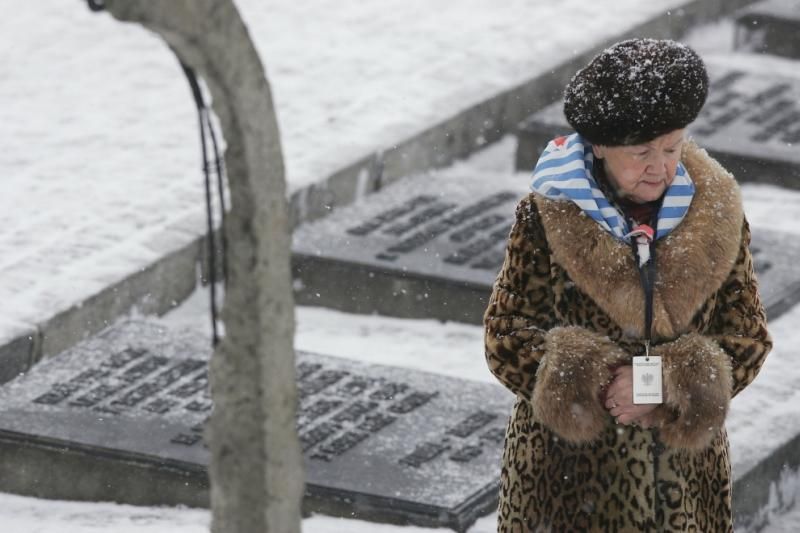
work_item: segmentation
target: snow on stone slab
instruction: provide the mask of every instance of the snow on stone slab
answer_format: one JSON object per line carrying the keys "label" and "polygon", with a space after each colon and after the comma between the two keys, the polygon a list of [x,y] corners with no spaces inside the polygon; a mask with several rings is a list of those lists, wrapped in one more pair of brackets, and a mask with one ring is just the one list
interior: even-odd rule
{"label": "snow on stone slab", "polygon": [[[407,320],[375,316],[354,315],[315,307],[297,307],[297,349],[326,353],[377,364],[401,366],[474,380],[494,381],[483,360],[482,327],[456,323],[443,323],[433,320]],[[793,346],[800,344],[800,336],[793,327],[800,317],[798,308],[771,324],[776,346],[754,384],[735,399],[728,420],[734,464],[737,471],[761,458],[770,447],[780,445],[786,436],[800,430],[795,413],[791,412],[792,399],[796,396],[789,385],[800,380],[800,368],[789,363]],[[147,508],[81,503],[55,504],[47,501],[0,495],[0,523],[7,524],[10,532],[62,532],[89,533],[113,526],[114,531],[143,533],[168,530],[183,533],[207,531],[208,512],[203,510]],[[745,209],[754,226],[782,223],[785,230],[800,233],[800,226],[795,222],[800,193],[772,186],[748,184],[743,186]],[[508,137],[473,157],[441,172],[512,172],[515,139]],[[407,528],[320,516],[304,520],[304,530],[308,532],[351,531],[355,533],[410,533]],[[208,328],[207,292],[199,289],[190,300],[165,317],[165,322],[172,327]],[[486,533],[494,531],[494,517],[490,515],[473,526],[470,533]],[[527,184],[528,173],[517,173],[518,179]]]}
{"label": "snow on stone slab", "polygon": [[[297,348],[311,350],[327,346],[327,353],[347,356],[367,362],[405,366],[466,378],[488,380],[493,379],[486,368],[482,354],[482,328],[477,326],[348,314],[324,309],[299,307],[297,311]],[[208,531],[209,513],[203,509],[135,507],[102,503],[52,502],[0,493],[0,522],[7,533],[91,533],[111,530],[121,533],[145,533],[167,531],[178,533],[196,533]],[[797,395],[787,386],[800,380],[800,369],[791,363],[792,347],[800,343],[800,335],[794,327],[800,317],[800,309],[796,308],[772,325],[776,346],[755,382],[734,400],[728,420],[734,463],[741,462],[749,452],[761,457],[768,447],[781,444],[783,436],[775,430],[785,423],[787,431],[800,429],[797,423],[783,418],[795,404],[785,393]],[[413,533],[450,531],[387,525],[318,515],[303,520],[303,530],[307,533]],[[207,323],[206,308],[207,294],[198,290],[191,300],[163,320],[172,327],[196,327]],[[773,517],[773,524],[764,529],[765,533],[789,533],[798,522],[797,512]],[[479,519],[468,533],[489,533],[495,531],[495,515]],[[425,339],[419,342],[409,342],[414,338]]]}
{"label": "snow on stone slab", "polygon": [[[330,355],[375,364],[403,367],[470,380],[497,383],[496,379],[488,370],[483,358],[483,328],[458,322],[442,322],[431,319],[399,319],[374,315],[358,315],[318,307],[296,306],[295,350]],[[200,330],[210,336],[210,325],[208,315],[208,291],[199,289],[183,304],[158,320],[174,330]]]}
{"label": "snow on stone slab", "polygon": [[[479,326],[432,320],[408,320],[369,315],[356,315],[315,307],[298,306],[296,310],[296,349],[356,359],[366,362],[402,366],[469,379],[494,381],[483,360],[483,329]],[[800,382],[800,366],[790,364],[793,347],[800,345],[800,335],[794,326],[800,319],[800,305],[769,325],[776,345],[755,382],[733,400],[727,424],[732,446],[734,469],[739,474],[757,463],[769,449],[778,446],[800,431],[800,413],[795,407],[800,395],[792,385]],[[746,214],[753,228],[777,229],[790,234],[800,234],[797,214],[800,210],[800,192],[762,184],[743,184],[742,191]],[[515,140],[510,136],[450,168],[437,171],[433,176],[453,177],[469,173],[512,173]],[[201,324],[207,328],[207,292],[197,291],[188,302],[166,315],[165,320],[173,326]],[[521,183],[528,183],[529,173],[515,173]],[[764,435],[775,436],[768,441],[763,440]]]}
{"label": "snow on stone slab", "polygon": [[800,234],[800,225],[797,218],[800,213],[800,194],[796,191],[789,191],[773,185],[759,184],[744,184],[742,188],[742,194],[745,211],[748,221],[753,227],[779,231],[788,234]]}
{"label": "snow on stone slab", "polygon": [[[159,38],[138,25],[120,23],[106,13],[91,13],[82,1],[45,0],[29,4],[0,21],[0,99],[7,104],[0,107],[0,167],[4,174],[0,206],[0,315],[33,326],[141,269],[204,232],[202,179],[194,102],[176,59]],[[500,8],[490,0],[448,2],[433,9],[423,0],[390,0],[379,2],[312,0],[301,2],[244,0],[237,3],[269,74],[282,135],[289,193],[296,192],[371,153],[391,147],[468,107],[541,73],[623,30],[685,3],[681,0],[651,3],[634,0],[602,0],[588,4],[578,0],[549,4],[512,0]],[[535,29],[548,27],[546,38]]]}
{"label": "snow on stone slab", "polygon": [[[151,261],[150,238],[167,228],[180,228],[187,242],[204,230],[196,120],[190,96],[175,59],[157,39],[138,26],[120,24],[106,14],[90,14],[83,2],[33,2],[0,21],[0,58],[6,67],[0,77],[0,96],[8,105],[0,106],[0,166],[5,172],[0,204],[0,267],[4,322],[15,331],[44,318],[55,302],[76,303],[102,284],[143,267]],[[514,0],[499,9],[489,0],[454,1],[423,18],[428,4],[395,0],[370,5],[355,1],[265,2],[250,1],[238,3],[265,62],[274,93],[282,134],[290,192],[319,180],[367,152],[389,146],[510,84],[532,77],[571,56],[576,43],[587,46],[611,36],[622,25],[638,22],[684,2],[597,1],[588,4],[575,0],[549,5]],[[138,508],[90,503],[60,503],[0,494],[0,521],[5,532],[207,532],[207,510]],[[405,361],[443,373],[462,371],[449,364],[436,367],[442,352],[403,356],[402,321],[393,318],[387,327],[379,317],[360,334],[342,332],[329,347],[380,363],[382,350],[370,349],[370,338],[396,339],[388,364]],[[769,186],[744,185],[746,213],[753,224],[800,234],[796,218],[800,196]],[[406,532],[411,529],[326,517],[305,519],[305,531]],[[334,333],[315,329],[313,322],[330,321],[327,310],[299,309],[298,344],[324,344]],[[755,416],[770,430],[772,404],[748,400],[747,390],[734,401],[729,423]],[[777,374],[769,369],[800,342],[790,326],[776,326],[776,348],[754,386]],[[492,516],[472,528],[471,533],[495,531]],[[480,333],[458,329],[468,351]],[[744,427],[747,436],[770,437],[772,432]],[[484,373],[482,356],[472,366],[469,375]],[[789,381],[797,370],[785,364],[779,373]],[[52,247],[62,255],[57,263],[45,253]],[[340,322],[363,326],[365,321],[354,316]],[[34,284],[36,294],[12,298]],[[82,260],[74,261],[69,253],[82,253]],[[546,40],[536,28],[549,28]],[[734,457],[739,444],[733,434]]]}
{"label": "snow on stone slab", "polygon": [[[511,0],[500,8],[489,0],[472,0],[442,3],[433,11],[425,0],[388,0],[384,2],[313,0],[302,2],[244,0],[236,2],[267,69],[279,115],[291,191],[316,181],[376,149],[385,148],[477,102],[559,64],[575,53],[686,2],[677,0],[649,3],[633,0],[602,0],[588,4],[579,0],[548,4]],[[0,95],[15,106],[4,106],[1,123],[9,135],[0,165],[15,174],[40,179],[57,169],[66,189],[80,174],[95,179],[128,181],[153,175],[175,178],[199,170],[193,101],[174,57],[155,36],[137,25],[119,23],[107,14],[90,13],[84,3],[47,0],[31,5],[0,23],[4,65],[8,66]],[[534,29],[548,27],[546,38]]]}

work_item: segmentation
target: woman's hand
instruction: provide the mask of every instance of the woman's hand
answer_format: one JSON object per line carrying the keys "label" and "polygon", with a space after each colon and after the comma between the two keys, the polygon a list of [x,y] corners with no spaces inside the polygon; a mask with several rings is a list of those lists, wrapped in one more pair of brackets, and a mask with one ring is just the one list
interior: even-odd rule
{"label": "woman's hand", "polygon": [[650,414],[660,404],[633,404],[633,378],[632,365],[620,366],[614,370],[614,377],[605,394],[605,406],[618,423],[626,425],[631,424],[639,425],[645,429],[652,425]]}

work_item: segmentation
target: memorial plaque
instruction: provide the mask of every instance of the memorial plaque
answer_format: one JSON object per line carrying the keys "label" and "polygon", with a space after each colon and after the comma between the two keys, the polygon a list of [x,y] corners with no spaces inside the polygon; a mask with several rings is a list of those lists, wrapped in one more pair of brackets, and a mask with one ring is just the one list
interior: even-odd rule
{"label": "memorial plaque", "polygon": [[326,306],[357,313],[378,313],[392,316],[449,320],[480,323],[495,278],[502,263],[506,241],[514,219],[515,205],[527,193],[528,181],[512,174],[453,175],[449,174],[408,178],[364,199],[361,203],[339,209],[324,219],[305,224],[295,230],[293,248],[296,301],[301,304]]}
{"label": "memorial plaque", "polygon": [[[714,63],[713,59],[706,62],[711,82],[708,99],[699,117],[687,130],[701,147],[705,148],[741,182],[764,182],[800,190],[800,79],[750,72],[744,69],[734,69]],[[520,126],[516,165],[518,170],[531,171],[548,141],[556,136],[571,133],[562,110],[563,102],[558,102],[531,116]]]}
{"label": "memorial plaque", "polygon": [[[212,408],[208,390],[207,363],[210,352],[208,340],[190,332],[170,332],[161,326],[139,321],[118,325],[56,357],[40,363],[27,374],[0,388],[0,490],[62,499],[109,500],[138,504],[208,504],[206,469],[210,455],[203,442],[203,428]],[[463,529],[496,505],[504,428],[514,397],[499,385],[473,382],[405,369],[370,365],[344,359],[299,352],[297,367],[299,404],[298,429],[306,464],[306,510],[374,520]]]}
{"label": "memorial plaque", "polygon": [[770,0],[751,5],[737,12],[735,16],[735,48],[740,49],[800,59],[800,41],[797,37],[800,32],[800,2],[793,0]]}
{"label": "memorial plaque", "polygon": [[[427,177],[412,178],[370,196],[365,203],[340,209],[325,219],[306,224],[297,229],[294,236],[294,257],[295,295],[298,303],[331,307],[353,312],[480,323],[496,276],[501,266],[508,233],[514,218],[515,203],[526,193],[528,176],[480,174],[436,181],[437,196],[429,194],[431,179]],[[792,235],[754,228],[752,244],[763,301],[771,318],[776,318],[800,299],[800,242]]]}
{"label": "memorial plaque", "polygon": [[800,301],[800,270],[798,266],[800,259],[800,241],[796,235],[787,233],[765,230],[758,228],[752,228],[751,250],[758,279],[761,299],[766,309],[767,315],[770,320],[774,319],[788,311]]}

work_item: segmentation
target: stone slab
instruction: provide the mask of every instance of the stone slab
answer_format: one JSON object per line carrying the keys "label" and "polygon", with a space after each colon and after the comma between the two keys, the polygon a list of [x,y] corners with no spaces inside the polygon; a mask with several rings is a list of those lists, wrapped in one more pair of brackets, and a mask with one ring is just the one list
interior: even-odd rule
{"label": "stone slab", "polygon": [[[28,374],[0,387],[0,490],[43,497],[156,505],[171,504],[208,505],[208,452],[203,443],[203,427],[212,407],[207,385],[208,340],[192,332],[173,332],[149,322],[139,321],[120,324],[33,368]],[[410,370],[372,365],[310,353],[299,353],[297,363],[299,403],[298,428],[306,465],[305,510],[374,520],[463,529],[496,505],[500,458],[505,426],[513,396],[498,385],[473,382]]]}
{"label": "stone slab", "polygon": [[[145,268],[140,269],[121,279],[114,279],[101,289],[82,300],[63,307],[55,306],[49,310],[50,314],[39,322],[21,328],[12,321],[0,326],[8,337],[0,342],[0,385],[27,370],[38,361],[55,355],[103,329],[133,308],[144,314],[162,314],[170,310],[190,295],[196,288],[198,266],[203,267],[204,238],[200,237],[177,249],[162,248],[163,255]],[[154,248],[159,244],[150,243]]]}
{"label": "stone slab", "polygon": [[[735,69],[718,64],[711,59],[707,64],[711,83],[708,100],[698,119],[688,129],[691,135],[742,182],[764,182],[795,189],[800,189],[800,122],[800,81],[778,75],[768,76],[761,73],[749,72],[743,67]],[[516,166],[518,170],[531,171],[548,140],[571,131],[562,112],[563,102],[557,102],[532,115],[520,125]]]}
{"label": "stone slab", "polygon": [[800,471],[800,433],[787,441],[775,446],[768,456],[741,475],[735,478],[732,493],[732,501],[734,512],[734,523],[736,531],[762,531],[767,524],[769,513],[764,511],[770,509],[770,504],[775,505],[775,500],[782,501],[791,501],[795,496],[793,486],[783,487],[781,481],[787,474]]}
{"label": "stone slab", "polygon": [[760,295],[769,319],[773,320],[789,310],[800,301],[800,271],[797,267],[800,261],[800,246],[795,235],[758,228],[752,228],[751,251],[753,255],[755,268],[758,279]]}
{"label": "stone slab", "polygon": [[[372,196],[370,201],[337,211],[325,219],[302,225],[294,234],[294,268],[296,301],[301,304],[331,307],[351,312],[481,323],[492,285],[501,266],[508,233],[514,218],[515,203],[526,193],[527,179],[516,175],[484,175],[448,174],[408,178],[401,187],[391,187]],[[751,244],[763,300],[770,318],[774,319],[800,300],[800,244],[792,235],[754,228]]]}
{"label": "stone slab", "polygon": [[8,381],[23,373],[33,364],[34,358],[39,342],[39,333],[33,325],[15,322],[4,322],[0,327],[6,331],[6,338],[0,339],[0,384]]}
{"label": "stone slab", "polygon": [[734,14],[735,22],[735,32],[734,45],[736,49],[752,51],[783,56],[793,58],[800,58],[800,41],[796,38],[800,30],[800,1],[794,0],[767,0],[744,8]]}
{"label": "stone slab", "polygon": [[435,124],[427,125],[424,130],[389,147],[383,147],[359,158],[313,185],[295,192],[290,199],[293,225],[327,216],[331,211],[361,200],[364,195],[399,179],[435,168],[445,167],[513,131],[523,117],[557,99],[575,72],[602,50],[620,40],[642,36],[679,39],[694,27],[715,21],[751,3],[755,0],[689,0],[676,9],[667,9],[637,25],[617,32],[583,50],[577,48],[566,61],[521,81],[517,85],[504,88],[482,101],[466,104],[462,111]]}
{"label": "stone slab", "polygon": [[[514,86],[500,89],[483,101],[469,104],[456,114],[424,129],[391,147],[387,146],[362,155],[313,185],[294,192],[290,198],[293,226],[308,220],[327,216],[332,210],[363,200],[366,195],[406,176],[429,169],[448,165],[512,131],[522,118],[557,98],[565,84],[577,69],[602,49],[620,39],[643,35],[667,38],[679,38],[693,27],[714,20],[752,2],[752,0],[692,0],[673,10],[664,11],[619,35],[613,35],[572,56],[564,63],[540,73],[534,73]],[[82,339],[84,331],[93,334],[117,316],[108,312],[121,309],[127,312],[134,305],[148,307],[147,312],[152,312],[151,302],[138,302],[113,294],[119,288],[115,285],[107,287],[99,294],[76,300],[66,308],[58,308],[44,315],[24,318],[37,329],[38,335],[30,360],[34,362],[67,348]],[[136,296],[161,295],[171,307],[190,294],[182,290],[186,283],[175,285],[181,289],[167,290],[150,279],[150,268],[144,277],[133,271],[123,283],[123,290],[139,291]],[[192,281],[196,276],[196,264],[181,260],[181,270],[174,271]],[[201,224],[191,220],[167,230],[177,229],[194,235]],[[199,246],[192,236],[187,238],[181,252],[194,253]],[[9,376],[25,371],[29,365],[19,358]],[[161,258],[152,265],[161,270],[165,260]],[[117,306],[105,301],[110,294],[116,298]],[[25,341],[17,340],[14,352]]]}
{"label": "stone slab", "polygon": [[337,211],[324,219],[302,225],[294,233],[294,269],[296,301],[301,304],[326,306],[359,313],[376,313],[404,317],[423,317],[479,323],[486,305],[491,286],[502,262],[506,240],[512,223],[516,204],[526,193],[527,184],[514,175],[457,175],[445,174],[416,176],[372,195],[369,200]]}

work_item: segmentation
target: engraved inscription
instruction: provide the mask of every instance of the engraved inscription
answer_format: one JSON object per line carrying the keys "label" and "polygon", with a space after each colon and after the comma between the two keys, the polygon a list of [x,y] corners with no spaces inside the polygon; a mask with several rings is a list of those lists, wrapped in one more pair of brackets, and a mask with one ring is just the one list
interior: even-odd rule
{"label": "engraved inscription", "polygon": [[355,422],[362,416],[367,413],[376,409],[380,405],[376,402],[355,401],[333,417],[334,422]]}
{"label": "engraved inscription", "polygon": [[129,348],[114,354],[107,360],[103,362],[101,366],[105,366],[117,369],[127,366],[129,363],[145,354],[146,350],[138,350]]}
{"label": "engraved inscription", "polygon": [[190,428],[192,432],[197,432],[201,433],[204,431],[205,427],[208,422],[208,417],[206,417],[203,421],[199,422]]}
{"label": "engraved inscription", "polygon": [[81,373],[67,382],[63,383],[55,383],[51,388],[51,390],[33,400],[35,403],[55,405],[59,403],[85,386],[105,377],[110,373],[99,369],[91,369]]}
{"label": "engraved inscription", "polygon": [[417,468],[434,459],[449,449],[450,449],[450,445],[445,442],[424,442],[416,447],[412,453],[400,459],[399,463],[416,468]]}
{"label": "engraved inscription", "polygon": [[438,392],[430,393],[414,392],[389,407],[389,411],[399,414],[405,414],[417,409],[425,404],[438,395]]}
{"label": "engraved inscription", "polygon": [[497,444],[502,444],[505,439],[505,429],[501,427],[497,427],[489,430],[481,435],[480,439]]}
{"label": "engraved inscription", "polygon": [[127,386],[127,384],[124,383],[115,385],[102,384],[83,395],[70,402],[70,405],[82,407],[90,407],[111,396]]}
{"label": "engraved inscription", "polygon": [[390,400],[406,391],[409,387],[407,384],[390,382],[383,385],[376,391],[369,395],[371,399],[380,400]]}
{"label": "engraved inscription", "polygon": [[468,417],[453,428],[447,431],[447,434],[470,439],[457,450],[449,456],[449,460],[459,463],[468,463],[480,457],[486,449],[492,450],[496,449],[503,443],[505,436],[505,431],[503,427],[496,426],[484,431],[475,438],[476,433],[485,429],[485,426],[497,420],[499,416],[495,414],[479,410]]}
{"label": "engraved inscription", "polygon": [[711,80],[709,89],[709,93],[716,93],[728,88],[736,82],[745,76],[745,73],[740,71],[732,70],[717,78]]}
{"label": "engraved inscription", "polygon": [[359,396],[372,385],[372,381],[358,376],[355,376],[339,388],[336,392],[338,394],[343,394],[349,396]]}
{"label": "engraved inscription", "polygon": [[319,364],[304,362],[298,364],[296,369],[297,373],[297,380],[300,381],[304,380],[310,375],[320,369],[323,366]]}
{"label": "engraved inscription", "polygon": [[[309,398],[301,402],[298,424],[303,449],[311,458],[328,461],[397,421],[399,417],[411,412],[425,404],[438,394],[413,390],[407,383],[366,378],[362,376],[348,374],[348,380],[336,388],[326,388],[324,393],[327,397],[319,399]],[[319,373],[318,377],[326,376],[327,369]]]}
{"label": "engraved inscription", "polygon": [[503,248],[493,250],[487,253],[480,259],[470,265],[471,268],[485,270],[489,270],[496,273],[502,265],[505,255],[504,244],[505,246],[505,240],[502,241]]}
{"label": "engraved inscription", "polygon": [[499,214],[491,214],[479,220],[463,229],[451,234],[449,238],[452,242],[461,243],[467,242],[475,237],[477,233],[488,230],[499,224],[507,221],[509,217]]}
{"label": "engraved inscription", "polygon": [[468,417],[460,422],[454,427],[446,431],[449,434],[464,438],[468,437],[480,429],[481,429],[497,418],[496,414],[483,411],[479,411],[472,414]]}
{"label": "engraved inscription", "polygon": [[[49,391],[35,399],[35,403],[58,404],[68,397],[72,398],[68,403],[69,407],[90,408],[100,413],[117,414],[135,407],[150,413],[164,414],[181,405],[181,401],[191,400],[185,407],[190,410],[203,411],[210,409],[210,401],[207,397],[207,374],[205,361],[193,359],[170,360],[166,358],[152,355],[145,357],[146,351],[128,349],[112,355],[96,368],[82,372],[67,382],[54,384]],[[151,375],[164,366],[168,367],[143,384],[137,382]],[[174,390],[168,390],[174,383],[180,383]],[[209,401],[199,401],[196,395]]]}
{"label": "engraved inscription", "polygon": [[206,371],[204,371],[190,382],[183,385],[170,392],[171,395],[183,398],[191,397],[200,391],[206,390],[208,386],[208,375]]}
{"label": "engraved inscription", "polygon": [[472,445],[468,445],[463,447],[450,456],[450,459],[457,462],[468,462],[476,458],[482,454],[483,450],[481,446]]}
{"label": "engraved inscription", "polygon": [[177,401],[166,398],[158,398],[144,406],[144,409],[150,412],[161,414],[163,414],[171,410],[171,409],[179,404]]}
{"label": "engraved inscription", "polygon": [[[462,265],[474,259],[499,242],[505,243],[512,226],[508,224],[490,234],[486,238],[477,239],[467,246],[460,248],[449,256],[443,260],[446,262],[452,264]],[[494,265],[498,268],[502,263]]]}
{"label": "engraved inscription", "polygon": [[367,235],[382,226],[412,212],[419,207],[430,204],[437,199],[432,196],[421,195],[411,199],[400,206],[389,210],[381,214],[358,226],[348,229],[347,233],[354,235],[361,236]]}
{"label": "engraved inscription", "polygon": [[330,422],[323,422],[323,423],[306,432],[302,433],[300,436],[301,447],[304,452],[309,450],[310,448],[332,436],[341,430],[341,426]]}
{"label": "engraved inscription", "polygon": [[349,372],[337,370],[325,370],[309,380],[302,380],[298,385],[298,395],[301,399],[318,393],[336,383],[349,374]]}
{"label": "engraved inscription", "polygon": [[[709,136],[717,134],[724,130],[738,129],[737,135],[757,143],[777,142],[783,144],[791,144],[800,141],[800,108],[797,103],[800,90],[798,85],[774,80],[767,77],[758,77],[734,70],[728,72],[712,83],[708,101],[692,129],[693,133],[703,136]],[[761,85],[754,93],[750,87],[753,83]]]}
{"label": "engraved inscription", "polygon": [[453,203],[438,203],[438,202],[402,223],[397,224],[384,230],[384,233],[399,236],[415,228],[420,225],[440,216],[458,206]]}
{"label": "engraved inscription", "polygon": [[[480,410],[471,414],[453,426],[445,430],[444,434],[432,439],[430,438],[416,447],[413,452],[400,459],[398,463],[415,468],[436,459],[448,451],[447,459],[456,463],[468,463],[483,455],[485,449],[497,449],[504,439],[505,430],[501,427],[492,427],[486,431],[486,426],[495,422],[500,418],[498,414]],[[457,437],[462,440],[457,444],[453,444],[451,437]]]}
{"label": "engraved inscription", "polygon": [[202,436],[198,434],[191,434],[181,433],[172,438],[170,442],[177,444],[188,446],[191,446],[201,441],[202,440]]}
{"label": "engraved inscription", "polygon": [[370,433],[358,431],[348,431],[341,436],[335,439],[328,444],[321,446],[318,452],[312,455],[312,458],[330,461],[333,456],[341,455],[369,437]]}
{"label": "engraved inscription", "polygon": [[167,364],[168,360],[164,357],[151,356],[144,361],[125,371],[119,378],[129,383],[133,383],[150,374],[163,365]]}
{"label": "engraved inscription", "polygon": [[[81,372],[70,379],[53,384],[49,390],[32,401],[41,404],[59,405],[73,409],[88,409],[113,415],[124,412],[163,416],[184,421],[187,428],[169,437],[169,444],[182,447],[204,446],[203,431],[213,405],[209,394],[207,362],[196,359],[172,359],[142,350],[127,349],[111,355],[95,367]],[[297,424],[301,449],[311,459],[329,462],[345,454],[410,414],[425,406],[439,395],[439,391],[421,390],[406,382],[356,374],[338,367],[300,361],[297,367],[299,400]],[[483,447],[495,441],[477,435],[499,416],[480,409],[449,428],[444,428],[438,439],[426,439],[403,457],[395,456],[392,461],[405,467],[418,467],[440,457],[458,463],[466,463],[484,454]],[[455,446],[451,444],[448,436],[466,440]],[[487,225],[499,222],[500,218],[486,218]],[[479,231],[483,228],[472,224],[470,231]]]}
{"label": "engraved inscription", "polygon": [[194,400],[186,405],[185,408],[187,410],[197,412],[204,412],[212,410],[212,405],[211,401],[204,401]]}
{"label": "engraved inscription", "polygon": [[[454,213],[443,216],[454,208],[455,204],[438,204],[410,219],[384,231],[396,235],[408,233],[417,227],[430,220],[428,224],[401,241],[376,254],[377,259],[392,261],[396,260],[399,254],[406,254],[420,248],[438,237],[451,232],[450,240],[459,244],[468,242],[484,232],[489,231],[507,218],[498,214],[485,214],[490,210],[517,198],[517,194],[505,191],[493,195],[458,210]],[[508,234],[506,230],[503,239]],[[478,217],[477,221],[471,222]]]}
{"label": "engraved inscription", "polygon": [[380,413],[377,413],[368,415],[362,423],[358,425],[358,429],[372,433],[376,433],[385,427],[391,424],[397,420],[397,417]]}
{"label": "engraved inscription", "polygon": [[[203,361],[193,360],[183,360],[160,374],[153,380],[145,383],[137,387],[133,390],[125,394],[121,399],[113,401],[111,405],[119,405],[129,407],[135,406],[144,400],[165,389],[170,385],[186,375],[204,366]],[[167,363],[164,358],[152,358],[147,363],[153,362],[160,366]],[[130,378],[127,372],[122,377],[122,379]],[[153,370],[148,370],[147,373],[151,372]]]}
{"label": "engraved inscription", "polygon": [[301,417],[310,421],[316,420],[321,417],[342,405],[342,400],[333,400],[321,399],[318,400],[307,408],[303,409],[301,413]]}

